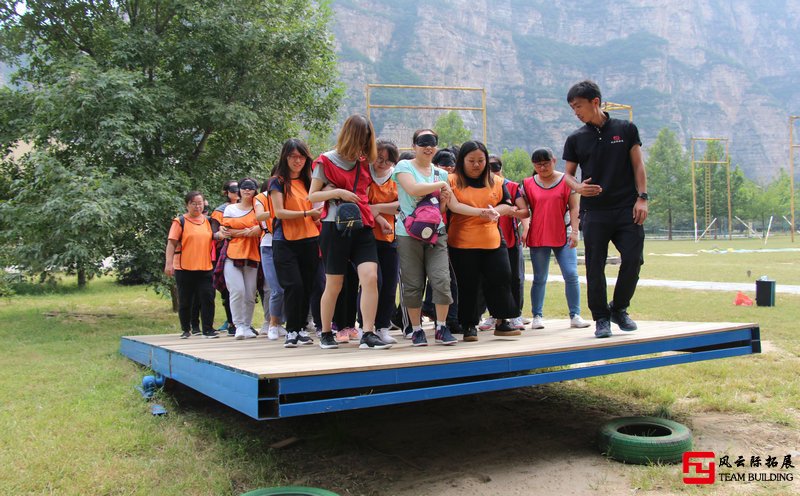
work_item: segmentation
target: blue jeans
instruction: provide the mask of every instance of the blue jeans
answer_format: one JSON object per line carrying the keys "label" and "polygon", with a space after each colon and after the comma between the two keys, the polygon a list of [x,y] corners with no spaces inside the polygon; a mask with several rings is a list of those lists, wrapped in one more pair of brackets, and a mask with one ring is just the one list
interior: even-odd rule
{"label": "blue jeans", "polygon": [[278,281],[273,258],[273,246],[260,246],[261,254],[262,270],[270,290],[269,301],[269,312],[272,317],[276,317],[279,322],[284,322],[283,301],[284,292]]}
{"label": "blue jeans", "polygon": [[554,254],[565,282],[565,291],[570,317],[580,314],[580,288],[577,269],[577,249],[569,247],[567,243],[560,248],[546,247],[530,247],[530,254],[534,272],[534,279],[531,291],[531,301],[534,316],[543,316],[543,307],[545,295],[545,288],[548,277],[551,250]]}

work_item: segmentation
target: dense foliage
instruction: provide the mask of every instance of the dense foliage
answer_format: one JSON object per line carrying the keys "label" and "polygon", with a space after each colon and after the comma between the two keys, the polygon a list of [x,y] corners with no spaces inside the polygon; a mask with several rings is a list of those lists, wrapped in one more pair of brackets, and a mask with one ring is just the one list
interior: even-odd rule
{"label": "dense foliage", "polygon": [[188,189],[200,189],[214,208],[223,181],[248,175],[265,179],[285,138],[302,135],[312,138],[328,135],[342,95],[328,23],[332,14],[325,5],[306,0],[214,2],[202,0],[72,0],[67,2],[32,1],[0,1],[0,60],[18,69],[9,88],[0,89],[0,141],[6,153],[20,142],[31,144],[33,151],[15,159],[6,154],[2,164],[0,216],[4,263],[41,276],[62,269],[78,272],[82,280],[104,270],[103,260],[112,257],[122,281],[158,283],[163,265],[163,247],[170,218],[183,210],[182,197]]}

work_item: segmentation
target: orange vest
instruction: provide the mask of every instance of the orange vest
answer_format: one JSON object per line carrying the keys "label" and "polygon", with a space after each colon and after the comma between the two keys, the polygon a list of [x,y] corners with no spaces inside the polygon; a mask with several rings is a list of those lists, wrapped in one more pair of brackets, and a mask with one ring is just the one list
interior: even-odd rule
{"label": "orange vest", "polygon": [[272,226],[275,219],[271,200],[266,192],[262,192],[254,197],[254,202],[259,202],[263,207],[265,211],[269,213],[269,218],[265,221],[260,221],[260,224],[263,231],[262,233],[262,237],[268,233],[266,232],[272,233],[273,231]]}
{"label": "orange vest", "polygon": [[170,230],[169,238],[179,242],[173,258],[173,266],[175,270],[207,271],[212,269],[212,230],[209,222],[204,215],[200,224],[194,222],[184,215],[184,226],[181,230],[179,217],[174,219]]}
{"label": "orange vest", "polygon": [[[497,249],[501,244],[501,237],[498,224],[477,216],[468,216],[452,212],[448,228],[448,245],[455,248],[468,249]],[[457,176],[453,174],[449,176],[449,181],[454,194],[460,203],[477,208],[483,209],[489,206],[497,206],[503,200],[503,183],[502,178],[494,177],[494,186],[479,188],[467,187],[461,190],[457,186]]]}
{"label": "orange vest", "polygon": [[[236,260],[251,260],[256,262],[260,262],[260,249],[259,251],[260,239],[257,237],[233,237],[229,242],[227,253],[228,258]],[[252,208],[246,215],[239,217],[223,217],[223,225],[228,228],[235,229],[240,229],[249,228],[258,225],[254,211]]]}
{"label": "orange vest", "polygon": [[[369,204],[375,204],[390,203],[398,200],[397,184],[391,179],[389,179],[381,185],[375,182],[372,183],[368,192]],[[381,216],[387,220],[392,229],[391,233],[385,235],[381,228],[376,222],[373,227],[373,231],[376,241],[392,242],[395,238],[395,215],[382,213]]]}
{"label": "orange vest", "polygon": [[[285,240],[293,241],[307,239],[319,236],[319,229],[314,221],[310,216],[291,219],[275,219],[274,225],[280,225]],[[307,211],[313,209],[313,205],[307,198],[309,193],[302,180],[290,180],[291,189],[290,190],[291,194],[283,194],[283,208],[287,210],[298,211]],[[285,191],[285,186],[279,178],[273,178],[274,181],[278,181]]]}

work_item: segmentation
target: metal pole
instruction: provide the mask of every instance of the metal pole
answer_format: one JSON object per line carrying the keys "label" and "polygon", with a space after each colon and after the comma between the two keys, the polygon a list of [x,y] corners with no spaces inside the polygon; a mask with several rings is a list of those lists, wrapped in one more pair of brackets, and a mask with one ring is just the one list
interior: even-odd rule
{"label": "metal pole", "polygon": [[795,121],[799,116],[790,116],[790,191],[790,199],[791,225],[790,231],[791,233],[791,242],[795,242],[795,232],[796,228],[795,219],[795,199],[794,176],[794,149],[795,147],[793,139],[793,130]]}
{"label": "metal pole", "polygon": [[371,108],[370,105],[370,86],[368,83],[366,86],[366,116],[369,121],[370,119],[370,112]]}
{"label": "metal pole", "polygon": [[482,101],[482,105],[483,127],[483,142],[485,146],[487,143],[487,126],[486,103],[486,93],[485,89],[481,89]]}
{"label": "metal pole", "polygon": [[692,137],[691,144],[692,151],[691,149],[692,162],[691,166],[692,186],[693,214],[694,226],[695,242],[699,241],[698,240],[697,213],[696,188],[695,167],[695,139]]}

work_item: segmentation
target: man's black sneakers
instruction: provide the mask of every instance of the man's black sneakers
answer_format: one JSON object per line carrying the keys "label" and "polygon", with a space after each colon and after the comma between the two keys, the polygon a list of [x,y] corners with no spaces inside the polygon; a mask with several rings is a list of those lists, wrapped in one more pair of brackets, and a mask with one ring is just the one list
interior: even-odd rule
{"label": "man's black sneakers", "polygon": [[595,336],[598,338],[609,338],[612,334],[610,321],[606,318],[598,318],[596,321],[596,325]]}
{"label": "man's black sneakers", "polygon": [[619,326],[620,330],[628,332],[633,331],[638,329],[636,322],[631,319],[626,310],[622,310],[616,311],[612,310],[611,315],[611,322]]}

